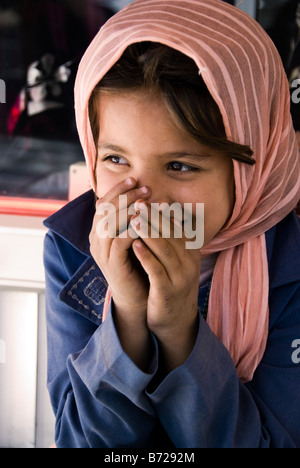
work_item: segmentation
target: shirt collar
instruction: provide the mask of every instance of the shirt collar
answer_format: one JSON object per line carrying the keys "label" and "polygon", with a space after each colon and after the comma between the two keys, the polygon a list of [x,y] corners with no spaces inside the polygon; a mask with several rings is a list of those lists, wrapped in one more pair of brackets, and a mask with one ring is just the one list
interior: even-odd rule
{"label": "shirt collar", "polygon": [[61,300],[79,313],[98,325],[102,322],[103,307],[107,289],[107,283],[102,273],[90,253],[89,239],[89,235],[92,225],[95,212],[95,197],[94,192],[90,190],[72,201],[44,221],[45,226],[63,238],[80,252],[86,256],[76,273],[71,277],[60,292],[59,296]]}
{"label": "shirt collar", "polygon": [[43,222],[45,226],[61,236],[69,242],[81,252],[88,256],[90,255],[89,236],[92,227],[95,210],[95,196],[93,190],[90,190],[67,204],[57,212],[52,215]]}

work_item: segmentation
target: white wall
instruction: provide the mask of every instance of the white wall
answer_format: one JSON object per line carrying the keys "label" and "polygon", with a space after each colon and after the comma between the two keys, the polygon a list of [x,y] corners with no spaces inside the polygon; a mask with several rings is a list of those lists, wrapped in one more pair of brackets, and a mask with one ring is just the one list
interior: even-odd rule
{"label": "white wall", "polygon": [[42,224],[42,219],[35,218],[0,215],[0,447],[11,448],[47,448],[53,443],[54,433],[54,418],[46,385],[47,363],[46,336],[45,300],[44,290],[45,286],[43,260],[43,242],[46,231]]}

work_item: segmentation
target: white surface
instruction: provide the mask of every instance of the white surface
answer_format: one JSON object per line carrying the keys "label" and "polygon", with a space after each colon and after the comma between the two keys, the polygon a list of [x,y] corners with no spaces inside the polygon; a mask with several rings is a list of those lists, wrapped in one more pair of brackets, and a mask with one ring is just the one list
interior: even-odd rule
{"label": "white surface", "polygon": [[45,297],[44,291],[45,285],[43,258],[43,244],[46,231],[42,223],[42,218],[20,216],[0,215],[0,447],[13,448],[49,447],[54,441],[54,426],[55,422],[46,385],[47,372]]}
{"label": "white surface", "polygon": [[0,447],[32,448],[35,444],[36,389],[37,371],[37,294],[24,292],[10,291],[0,291],[0,333],[1,339],[5,344],[5,362],[0,363]]}
{"label": "white surface", "polygon": [[21,216],[0,215],[0,286],[5,286],[23,288],[44,289],[45,285],[45,279],[43,261],[43,244],[46,231],[42,223],[44,219]]}
{"label": "white surface", "polygon": [[69,191],[68,198],[70,201],[74,199],[92,188],[89,182],[87,167],[85,162],[78,162],[70,166],[69,173]]}

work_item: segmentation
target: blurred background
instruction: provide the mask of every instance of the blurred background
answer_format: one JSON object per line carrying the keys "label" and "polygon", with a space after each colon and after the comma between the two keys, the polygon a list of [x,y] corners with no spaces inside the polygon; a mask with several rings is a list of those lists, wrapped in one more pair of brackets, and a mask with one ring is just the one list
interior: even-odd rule
{"label": "blurred background", "polygon": [[[45,233],[42,220],[88,188],[83,156],[75,127],[73,89],[78,64],[86,48],[105,21],[131,1],[119,0],[0,0],[0,447],[48,447],[53,442],[54,420],[46,388],[46,344],[44,290],[44,276],[42,260],[43,241]],[[300,0],[240,0],[227,2],[237,6],[256,18],[271,36],[281,55],[290,83],[300,78]],[[300,105],[292,103],[292,114],[296,130],[300,130]]]}

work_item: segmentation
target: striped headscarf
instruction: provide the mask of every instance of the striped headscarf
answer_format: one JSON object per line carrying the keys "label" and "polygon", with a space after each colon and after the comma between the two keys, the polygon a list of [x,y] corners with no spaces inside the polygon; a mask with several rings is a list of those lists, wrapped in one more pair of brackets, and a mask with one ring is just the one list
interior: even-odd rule
{"label": "striped headscarf", "polygon": [[265,237],[265,232],[282,220],[296,205],[300,197],[300,168],[298,150],[290,113],[290,100],[289,87],[279,55],[270,39],[257,22],[237,8],[219,0],[137,0],[110,19],[101,29],[87,50],[80,64],[75,86],[75,106],[78,131],[92,182],[96,153],[88,113],[88,103],[92,90],[106,73],[116,62],[130,44],[145,41],[159,42],[176,49],[194,60],[207,87],[220,109],[228,139],[252,148],[256,162],[253,167],[233,160],[236,195],[235,205],[230,221],[202,250],[203,255],[220,252],[214,271],[208,311],[208,324],[227,348],[235,364],[239,376],[242,381],[249,381],[262,358],[267,343],[269,311],[268,307],[269,279]]}

